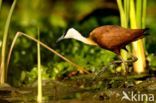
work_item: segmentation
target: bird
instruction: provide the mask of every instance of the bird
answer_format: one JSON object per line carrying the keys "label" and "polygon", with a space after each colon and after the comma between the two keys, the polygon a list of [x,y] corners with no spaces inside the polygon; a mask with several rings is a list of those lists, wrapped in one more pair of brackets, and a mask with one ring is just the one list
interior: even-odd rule
{"label": "bird", "polygon": [[64,39],[75,39],[89,45],[99,46],[100,48],[108,50],[114,52],[120,58],[123,63],[125,63],[125,62],[121,56],[120,53],[121,49],[123,49],[127,51],[126,46],[128,44],[139,39],[143,38],[146,33],[147,35],[146,30],[147,32],[148,28],[142,29],[134,29],[126,28],[116,25],[103,25],[105,26],[100,26],[95,28],[90,32],[88,37],[86,37],[82,36],[82,34],[73,28],[69,28],[65,34],[60,37],[57,41],[58,42]]}

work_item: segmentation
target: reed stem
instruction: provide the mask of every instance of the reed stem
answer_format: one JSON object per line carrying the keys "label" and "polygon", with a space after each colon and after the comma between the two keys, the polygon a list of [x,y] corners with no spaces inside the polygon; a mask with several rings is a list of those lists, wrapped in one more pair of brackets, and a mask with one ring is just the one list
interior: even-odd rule
{"label": "reed stem", "polygon": [[[41,65],[41,59],[40,46],[39,42],[37,42],[37,54],[38,68],[38,89],[37,102],[40,103],[42,102],[42,78]],[[40,37],[39,28],[38,31],[38,41],[40,41]]]}
{"label": "reed stem", "polygon": [[[145,72],[146,63],[144,50],[143,41],[144,40],[140,39],[139,40],[132,43],[133,51],[133,55],[137,57],[138,59],[134,64],[133,62],[134,72],[138,74]],[[140,1],[138,0],[136,5],[140,7],[137,7],[137,9],[135,9],[134,0],[131,0],[130,3],[130,24],[132,25],[130,25],[132,29],[134,29],[141,28],[141,24],[143,24],[139,22],[143,22],[141,20],[142,14],[141,16],[141,11],[139,10],[143,10],[140,8],[142,7],[141,4],[142,6],[141,0]],[[134,11],[137,10],[136,12]]]}
{"label": "reed stem", "polygon": [[[124,0],[124,3],[122,3],[122,0],[117,0],[117,2],[120,13],[121,26],[127,28],[128,26],[128,12],[129,8],[128,7],[130,6],[126,6],[129,4],[129,0]],[[123,50],[121,50],[121,55],[124,60],[127,60],[128,56],[127,52]],[[122,66],[123,74],[126,74],[126,68],[124,64],[122,62]]]}
{"label": "reed stem", "polygon": [[3,39],[2,43],[1,58],[0,74],[0,84],[4,84],[7,77],[6,61],[6,54],[7,44],[8,32],[11,19],[12,15],[14,9],[16,4],[16,0],[14,0],[9,12],[6,22],[4,30]]}
{"label": "reed stem", "polygon": [[2,6],[1,8],[2,4],[2,0],[0,0],[0,12],[1,10]]}
{"label": "reed stem", "polygon": [[35,42],[40,44],[42,46],[50,51],[61,58],[69,63],[74,66],[80,71],[78,72],[81,72],[90,73],[82,67],[74,63],[59,53],[45,44],[38,40],[26,34],[21,32],[17,32],[15,37],[11,45],[11,47],[8,54],[7,65],[9,65],[9,63],[11,56],[13,48],[17,39],[20,35],[25,37]]}
{"label": "reed stem", "polygon": [[142,18],[142,28],[145,28],[146,24],[146,14],[147,4],[147,0],[143,0],[143,5]]}

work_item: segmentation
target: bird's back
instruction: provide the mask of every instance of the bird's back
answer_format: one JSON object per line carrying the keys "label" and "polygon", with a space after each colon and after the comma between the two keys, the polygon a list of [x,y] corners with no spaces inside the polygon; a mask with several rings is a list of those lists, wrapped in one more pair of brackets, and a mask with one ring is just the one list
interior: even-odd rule
{"label": "bird's back", "polygon": [[103,26],[95,28],[90,34],[89,37],[90,38],[94,41],[101,47],[105,49],[111,50],[112,51],[116,49],[120,49],[124,47],[128,44],[131,43],[131,42],[136,40],[143,36],[143,34],[145,30],[143,29],[129,29],[125,28],[115,25],[106,25],[108,26]]}

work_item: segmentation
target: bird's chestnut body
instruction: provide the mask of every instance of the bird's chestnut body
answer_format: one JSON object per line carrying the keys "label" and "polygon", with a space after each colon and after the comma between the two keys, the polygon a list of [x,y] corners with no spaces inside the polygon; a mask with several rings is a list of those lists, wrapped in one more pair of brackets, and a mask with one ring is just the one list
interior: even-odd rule
{"label": "bird's chestnut body", "polygon": [[106,25],[108,26],[103,26],[95,28],[95,29],[90,32],[89,38],[99,45],[101,48],[109,50],[117,54],[120,54],[120,49],[125,48],[126,45],[142,37],[143,37],[143,35],[145,31],[145,29],[129,29],[125,28],[115,25]]}

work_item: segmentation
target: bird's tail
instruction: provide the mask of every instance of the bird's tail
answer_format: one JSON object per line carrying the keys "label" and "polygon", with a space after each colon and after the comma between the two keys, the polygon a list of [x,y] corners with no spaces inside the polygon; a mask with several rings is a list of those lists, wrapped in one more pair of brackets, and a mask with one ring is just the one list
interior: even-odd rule
{"label": "bird's tail", "polygon": [[149,28],[145,28],[144,30],[144,34],[143,32],[144,36],[149,35],[150,28],[149,30]]}
{"label": "bird's tail", "polygon": [[149,28],[144,28],[146,29],[137,29],[133,31],[134,35],[133,34],[132,40],[135,41],[139,39],[141,39],[146,36],[149,35]]}

